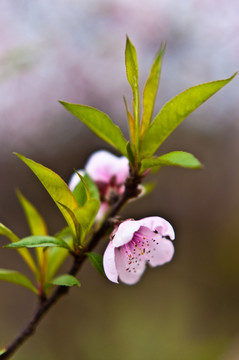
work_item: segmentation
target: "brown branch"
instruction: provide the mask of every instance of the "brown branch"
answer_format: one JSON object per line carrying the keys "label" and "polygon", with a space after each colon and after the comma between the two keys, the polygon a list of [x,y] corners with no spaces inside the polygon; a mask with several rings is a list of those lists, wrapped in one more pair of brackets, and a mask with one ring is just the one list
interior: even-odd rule
{"label": "brown branch", "polygon": [[[9,359],[18,348],[32,335],[33,335],[39,322],[47,312],[61,297],[69,292],[70,287],[62,286],[58,286],[53,294],[47,299],[43,302],[41,301],[33,317],[27,326],[23,330],[16,339],[12,342],[4,353],[0,355],[0,359]],[[75,258],[74,262],[68,274],[75,275],[79,270],[81,265],[85,259],[85,256],[80,256],[82,257]]]}
{"label": "brown branch", "polygon": [[[29,323],[10,345],[8,347],[4,353],[0,355],[0,360],[9,359],[30,336],[34,334],[38,324],[48,311],[61,297],[69,292],[70,287],[62,286],[58,286],[50,297],[40,301],[35,313]],[[99,242],[101,238],[105,236],[107,232],[111,227],[109,219],[117,215],[120,210],[127,202],[129,200],[135,197],[139,194],[138,186],[141,181],[141,177],[136,174],[131,169],[131,174],[126,181],[125,190],[118,202],[113,206],[109,215],[107,219],[103,223],[99,230],[95,233],[87,247],[86,251],[92,251],[96,246]],[[79,271],[83,263],[87,257],[83,252],[79,254],[74,256],[74,261],[71,268],[68,273],[69,274],[75,276]]]}

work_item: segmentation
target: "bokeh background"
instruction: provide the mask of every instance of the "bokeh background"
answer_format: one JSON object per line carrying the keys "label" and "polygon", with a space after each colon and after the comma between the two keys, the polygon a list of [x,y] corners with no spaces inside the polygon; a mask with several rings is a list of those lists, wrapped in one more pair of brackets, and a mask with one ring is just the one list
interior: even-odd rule
{"label": "bokeh background", "polygon": [[[48,195],[34,176],[11,152],[17,151],[53,169],[67,181],[74,168],[82,168],[91,152],[102,148],[111,150],[58,103],[59,99],[94,106],[107,113],[127,134],[127,125],[122,96],[126,95],[130,102],[130,90],[125,76],[124,61],[125,36],[127,32],[138,51],[141,85],[141,91],[153,59],[162,41],[167,43],[156,110],[177,93],[195,84],[228,77],[239,69],[239,29],[238,22],[239,4],[237,0],[110,0],[20,0],[16,1],[0,0],[0,11],[0,221],[21,236],[28,236],[28,229],[15,193],[17,187],[33,202],[45,218],[52,234],[64,226],[64,222]],[[111,284],[87,264],[79,275],[82,287],[71,291],[70,295],[60,301],[39,326],[36,334],[13,358],[17,360],[78,360],[139,360],[143,359],[182,360],[239,360],[239,260],[239,169],[238,165],[239,137],[238,115],[239,109],[238,78],[235,79],[187,119],[163,145],[160,153],[176,150],[184,150],[194,153],[204,164],[204,170],[194,171],[166,167],[156,175],[157,187],[152,194],[125,209],[122,215],[137,218],[153,215],[163,216],[173,224],[176,233],[174,261],[162,268],[148,269],[139,283],[133,287]],[[8,344],[28,321],[36,305],[34,297],[28,290],[2,282],[0,286],[0,345]],[[0,249],[0,267],[16,269],[28,273],[25,265],[15,251]],[[107,242],[103,242],[97,251],[102,252]],[[1,244],[8,241],[1,237]]]}

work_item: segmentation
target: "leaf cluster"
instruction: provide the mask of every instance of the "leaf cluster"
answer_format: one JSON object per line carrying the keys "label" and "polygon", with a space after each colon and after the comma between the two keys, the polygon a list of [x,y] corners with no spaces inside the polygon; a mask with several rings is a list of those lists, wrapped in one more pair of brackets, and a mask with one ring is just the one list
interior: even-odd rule
{"label": "leaf cluster", "polygon": [[[53,237],[48,234],[47,226],[43,218],[30,201],[18,190],[17,195],[25,214],[31,233],[31,235],[21,239],[10,230],[2,224],[0,224],[0,234],[8,238],[12,242],[4,247],[8,248],[18,249],[17,250],[33,273],[36,279],[38,286],[34,286],[30,279],[18,272],[4,269],[0,269],[0,280],[8,281],[26,287],[41,296],[46,295],[53,285],[68,286],[79,285],[79,281],[72,276],[62,275],[54,279],[56,273],[69,254],[78,254],[83,251],[85,246],[89,240],[90,232],[100,205],[98,188],[88,174],[82,176],[78,174],[81,180],[73,193],[70,190],[67,185],[61,177],[50,169],[27,158],[20,154],[16,154],[34,173],[48,192],[65,219],[68,226]],[[36,261],[27,248],[36,248]]]}
{"label": "leaf cluster", "polygon": [[200,162],[191,154],[181,151],[176,151],[159,157],[155,156],[156,151],[174,130],[181,124],[183,120],[203,103],[233,79],[236,74],[226,79],[214,81],[194,86],[184,91],[173,98],[165,104],[155,117],[153,117],[155,101],[160,81],[160,77],[163,59],[165,51],[165,44],[162,44],[157,54],[153,63],[143,91],[142,106],[142,110],[140,107],[139,84],[137,52],[134,46],[127,36],[126,42],[125,57],[126,75],[132,91],[132,112],[131,112],[126,99],[124,99],[129,128],[130,139],[125,139],[121,131],[107,115],[99,110],[85,105],[76,104],[60,101],[61,104],[94,132],[99,137],[115,148],[122,154],[128,158],[131,165],[139,174],[143,174],[147,169],[155,168],[160,165],[177,166],[196,169],[201,167]]}

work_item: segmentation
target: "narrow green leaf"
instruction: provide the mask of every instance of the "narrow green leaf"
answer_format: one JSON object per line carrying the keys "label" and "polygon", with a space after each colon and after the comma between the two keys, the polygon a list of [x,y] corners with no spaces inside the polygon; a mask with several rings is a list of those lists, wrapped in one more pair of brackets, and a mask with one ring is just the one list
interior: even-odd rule
{"label": "narrow green leaf", "polygon": [[74,213],[74,212],[70,211],[72,210],[70,209],[63,204],[59,203],[69,214],[71,217],[73,221],[75,226],[75,230],[76,236],[73,240],[74,246],[75,244],[77,248],[80,243],[82,230],[81,232],[81,226]]}
{"label": "narrow green leaf", "polygon": [[74,224],[71,217],[67,211],[63,207],[59,205],[59,203],[63,204],[74,212],[78,207],[77,202],[67,185],[60,176],[51,170],[46,167],[27,158],[20,154],[16,154],[34,173],[48,192],[60,210],[65,219],[73,233],[76,236]]}
{"label": "narrow green leaf", "polygon": [[75,241],[74,241],[76,245],[79,245],[79,240],[82,241],[84,240],[85,236],[90,229],[98,212],[100,206],[100,202],[99,200],[95,198],[91,198],[91,192],[88,186],[88,184],[86,180],[82,175],[78,173],[81,182],[84,188],[86,195],[86,201],[83,206],[82,206],[72,213],[71,213],[70,209],[67,209],[74,222],[76,229],[77,236],[75,237]]}
{"label": "narrow green leaf", "polygon": [[93,180],[87,172],[84,176],[84,179],[87,184],[88,188],[89,188],[90,196],[90,197],[99,201],[100,201],[100,196],[99,191],[97,186]]}
{"label": "narrow green leaf", "polygon": [[134,166],[135,161],[133,152],[129,141],[127,144],[127,150],[129,163],[133,166]]}
{"label": "narrow green leaf", "polygon": [[109,117],[109,116],[102,112],[92,107],[86,106],[84,105],[68,103],[63,101],[59,101],[66,109],[78,118],[87,126],[99,137],[112,146],[119,150],[123,155],[127,156],[126,147],[127,142],[118,126],[115,125]]}
{"label": "narrow green leaf", "polygon": [[145,86],[143,96],[143,113],[141,127],[141,139],[149,126],[150,124],[153,112],[155,100],[158,89],[160,78],[161,69],[162,63],[162,59],[164,54],[165,48],[165,44],[162,44],[154,62],[152,66],[150,74]]}
{"label": "narrow green leaf", "polygon": [[[33,271],[34,274],[37,275],[38,271],[35,263],[30,253],[27,249],[19,249],[18,251],[19,253],[32,271]],[[19,241],[20,239],[8,228],[1,223],[0,224],[0,235],[2,235],[6,237],[11,241],[14,243]]]}
{"label": "narrow green leaf", "polygon": [[21,190],[17,190],[16,192],[19,200],[21,204],[27,219],[28,224],[32,235],[47,235],[48,233],[46,224],[43,218],[34,206],[26,198],[20,191]]}
{"label": "narrow green leaf", "polygon": [[198,85],[188,89],[178,95],[165,104],[146,132],[142,141],[141,154],[141,158],[149,158],[155,153],[158,148],[175,129],[186,117],[210,97],[233,79],[236,74],[226,80],[220,80]]}
{"label": "narrow green leaf", "polygon": [[6,248],[20,248],[25,247],[29,248],[42,247],[50,247],[55,246],[65,248],[71,251],[71,249],[65,241],[51,236],[43,236],[40,235],[36,236],[32,236],[26,237],[22,239],[17,242],[9,244],[4,246]]}
{"label": "narrow green leaf", "polygon": [[[20,191],[21,190],[17,190],[17,195],[20,202],[24,211],[30,230],[32,235],[47,235],[48,233],[46,224],[44,220],[40,214],[34,206],[26,198]],[[47,252],[40,248],[37,248],[36,251],[38,262],[40,266],[41,269],[46,267],[47,265]]]}
{"label": "narrow green leaf", "polygon": [[89,258],[91,263],[94,267],[101,275],[105,275],[103,265],[103,259],[102,255],[100,255],[96,253],[90,252],[92,253],[86,253],[86,254]]}
{"label": "narrow green leaf", "polygon": [[69,287],[76,286],[80,287],[81,284],[80,283],[74,276],[67,274],[63,274],[65,275],[61,275],[53,280],[51,283],[54,285],[63,286],[67,286]]}
{"label": "narrow green leaf", "polygon": [[78,176],[80,181],[81,181],[83,186],[84,186],[85,192],[87,196],[87,200],[89,200],[91,198],[91,194],[89,189],[87,181],[85,180],[83,175],[79,174],[81,173],[79,172],[75,170],[74,170]]}
{"label": "narrow green leaf", "polygon": [[37,290],[30,280],[24,275],[16,271],[4,269],[0,269],[0,280],[6,281],[9,282],[20,285],[29,289],[35,293],[35,294],[39,294]]}
{"label": "narrow green leaf", "polygon": [[87,196],[84,185],[82,182],[83,181],[79,181],[77,185],[74,187],[73,191],[72,191],[75,198],[79,206],[80,207],[84,205],[87,200]]}
{"label": "narrow green leaf", "polygon": [[131,142],[132,142],[133,146],[135,146],[135,121],[129,109],[127,101],[125,97],[123,97],[126,109],[126,112],[128,120],[129,129]]}
{"label": "narrow green leaf", "polygon": [[163,155],[157,158],[146,159],[142,160],[142,171],[144,171],[149,168],[161,166],[165,165],[170,166],[175,166],[193,169],[198,169],[202,167],[202,165],[197,158],[195,158],[192,154],[182,151],[175,151]]}
{"label": "narrow green leaf", "polygon": [[75,211],[75,215],[81,226],[82,233],[81,235],[81,239],[84,240],[85,236],[90,230],[92,226],[99,209],[100,205],[99,201],[95,199],[90,199],[80,208]]}
{"label": "narrow green leaf", "polygon": [[[84,205],[87,199],[87,195],[86,192],[85,187],[82,181],[79,181],[79,182],[75,187],[73,191],[73,194],[76,199],[79,206],[80,207]],[[95,199],[99,201],[100,199],[100,197],[98,189],[96,185],[89,175],[86,172],[83,176],[85,181],[87,184],[89,190],[90,196],[90,197]]]}
{"label": "narrow green leaf", "polygon": [[135,124],[135,140],[136,152],[138,151],[139,143],[139,130],[140,126],[139,109],[139,96],[138,75],[138,65],[136,49],[135,48],[127,36],[126,42],[125,55],[125,62],[127,78],[130,85],[132,89],[133,95],[133,108]]}
{"label": "narrow green leaf", "polygon": [[128,81],[133,91],[138,87],[138,65],[136,49],[127,36],[126,40],[125,57],[126,72]]}
{"label": "narrow green leaf", "polygon": [[[58,270],[69,255],[69,251],[63,248],[57,247],[51,247],[50,249],[49,247],[49,252],[48,265],[46,277],[47,281],[50,281],[55,275]],[[61,239],[65,241],[71,249],[73,245],[73,242],[72,235],[70,229],[67,227],[63,229],[63,230],[56,234],[56,237]]]}

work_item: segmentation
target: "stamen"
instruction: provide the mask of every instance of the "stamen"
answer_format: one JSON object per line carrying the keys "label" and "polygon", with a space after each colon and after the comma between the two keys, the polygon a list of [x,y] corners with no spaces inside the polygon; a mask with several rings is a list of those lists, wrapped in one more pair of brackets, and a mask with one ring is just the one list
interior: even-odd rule
{"label": "stamen", "polygon": [[[142,256],[144,254],[145,250],[144,248],[142,252],[142,250],[138,245],[137,243],[136,246],[139,250]],[[140,257],[140,254],[139,255]]]}

